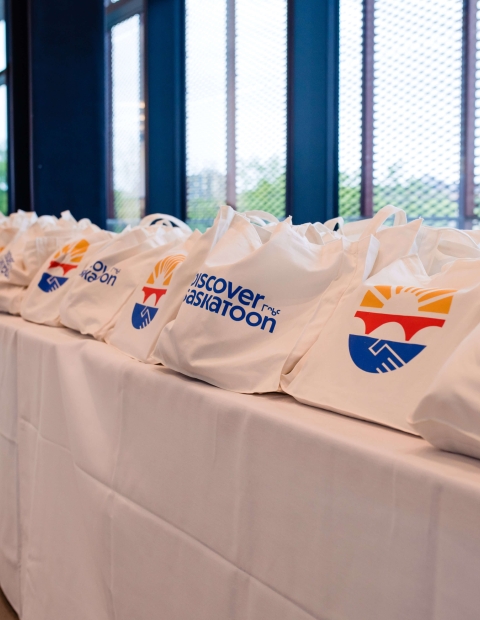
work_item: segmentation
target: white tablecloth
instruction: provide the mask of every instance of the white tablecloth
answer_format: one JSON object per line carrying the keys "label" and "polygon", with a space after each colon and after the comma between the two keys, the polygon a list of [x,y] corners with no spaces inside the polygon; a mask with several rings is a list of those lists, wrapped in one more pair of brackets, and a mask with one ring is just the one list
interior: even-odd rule
{"label": "white tablecloth", "polygon": [[110,347],[67,330],[32,325],[13,317],[0,315],[0,584],[24,620],[476,620],[480,617],[480,461],[436,451],[420,438],[301,405],[283,395],[251,396],[226,392],[163,369],[136,363]]}

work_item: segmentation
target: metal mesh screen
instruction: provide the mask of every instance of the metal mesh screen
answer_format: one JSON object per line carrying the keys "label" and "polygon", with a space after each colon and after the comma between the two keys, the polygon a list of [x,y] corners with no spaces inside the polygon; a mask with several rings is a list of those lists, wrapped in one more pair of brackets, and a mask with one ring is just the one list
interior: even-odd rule
{"label": "metal mesh screen", "polygon": [[[340,27],[340,157],[339,193],[340,214],[349,217],[360,216],[360,174],[363,164],[364,214],[390,203],[405,209],[410,216],[422,216],[431,223],[455,224],[459,214],[460,153],[461,141],[463,0],[430,0],[426,2],[411,0],[341,0]],[[374,15],[370,28],[368,19],[369,11]]]}
{"label": "metal mesh screen", "polygon": [[424,3],[413,0],[375,0],[374,160],[374,206],[375,210],[389,203],[402,207],[412,216],[420,215],[426,218],[441,218],[447,220],[458,218],[458,201],[460,158],[461,99],[462,77],[462,0],[430,0]]}
{"label": "metal mesh screen", "polygon": [[111,34],[111,179],[109,227],[117,229],[127,223],[135,223],[144,215],[145,203],[145,146],[144,139],[145,107],[143,93],[143,70],[142,25],[140,14],[134,16],[112,27]]}
{"label": "metal mesh screen", "polygon": [[262,209],[281,217],[285,215],[287,22],[287,0],[186,0],[186,41],[187,135],[187,216],[189,223],[202,229],[210,225],[219,206],[228,201],[239,210]]}
{"label": "metal mesh screen", "polygon": [[474,198],[475,214],[478,218],[480,215],[480,2],[476,2],[476,63],[475,98],[475,142],[474,165]]}
{"label": "metal mesh screen", "polygon": [[285,192],[286,170],[286,95],[287,73],[287,0],[236,0],[236,89],[236,126],[237,144],[236,205],[239,210],[260,209],[270,212],[279,217],[284,217],[286,212]]}
{"label": "metal mesh screen", "polygon": [[363,0],[340,0],[340,69],[339,116],[340,121],[339,132],[339,211],[341,216],[348,217],[360,216],[360,188],[362,137],[362,34]]}
{"label": "metal mesh screen", "polygon": [[186,82],[187,170],[187,218],[190,224],[203,230],[210,225],[219,206],[226,203],[226,5],[225,0],[186,0]]}

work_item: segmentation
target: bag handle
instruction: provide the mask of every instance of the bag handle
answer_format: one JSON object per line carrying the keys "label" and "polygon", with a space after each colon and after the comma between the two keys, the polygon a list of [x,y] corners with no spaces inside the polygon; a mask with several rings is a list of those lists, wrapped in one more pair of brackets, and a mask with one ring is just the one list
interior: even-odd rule
{"label": "bag handle", "polygon": [[[438,238],[438,242],[437,247],[441,244],[446,242],[453,241],[472,248],[478,249],[478,246],[475,242],[464,230],[452,228],[442,228]],[[451,235],[453,239],[444,238]]]}
{"label": "bag handle", "polygon": [[326,221],[323,225],[324,226],[331,232],[333,232],[337,224],[338,224],[339,230],[342,233],[345,222],[343,217],[337,217]]}
{"label": "bag handle", "polygon": [[369,220],[367,225],[361,236],[363,238],[369,235],[373,235],[379,231],[380,227],[384,224],[387,219],[393,215],[395,215],[394,223],[393,226],[403,225],[407,224],[407,216],[404,210],[392,205],[387,205],[378,211],[373,218]]}
{"label": "bag handle", "polygon": [[247,218],[258,223],[260,219],[263,225],[265,221],[269,223],[279,223],[279,219],[272,214],[261,210],[250,210],[243,213]]}
{"label": "bag handle", "polygon": [[186,232],[192,232],[190,227],[186,223],[179,219],[173,216],[166,214],[157,213],[155,214],[150,214],[146,216],[141,220],[140,225],[141,227],[151,226],[160,223],[170,227],[174,224],[181,229]]}
{"label": "bag handle", "polygon": [[333,231],[320,222],[315,222],[312,226],[314,227],[317,232],[321,235],[325,235],[328,239],[333,240],[337,239],[338,237],[338,233]]}

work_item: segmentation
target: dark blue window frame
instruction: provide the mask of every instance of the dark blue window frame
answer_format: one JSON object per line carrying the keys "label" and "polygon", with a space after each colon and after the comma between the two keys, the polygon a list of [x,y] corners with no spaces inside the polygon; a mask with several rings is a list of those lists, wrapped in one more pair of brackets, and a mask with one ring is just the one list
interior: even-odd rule
{"label": "dark blue window frame", "polygon": [[[12,63],[12,191],[15,207],[34,208],[39,213],[57,213],[69,207],[77,217],[88,217],[105,227],[107,210],[107,134],[108,92],[106,87],[105,32],[110,19],[126,18],[139,10],[140,0],[119,0],[115,5],[116,16],[106,15],[101,0],[85,0],[79,3],[61,0],[9,0],[10,8],[17,7],[17,21],[11,35]],[[324,220],[336,215],[338,210],[338,120],[339,0],[289,0],[287,132],[287,212],[297,222]],[[146,213],[161,211],[185,218],[186,204],[185,79],[185,0],[144,0],[145,20],[146,128]],[[23,59],[18,49],[22,40],[22,31],[30,52]]]}

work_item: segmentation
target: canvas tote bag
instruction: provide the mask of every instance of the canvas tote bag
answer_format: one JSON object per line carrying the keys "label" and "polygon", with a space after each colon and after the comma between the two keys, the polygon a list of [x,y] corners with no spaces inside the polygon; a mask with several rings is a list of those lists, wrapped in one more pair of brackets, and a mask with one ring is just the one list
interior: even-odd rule
{"label": "canvas tote bag", "polygon": [[371,421],[409,432],[415,432],[406,420],[413,412],[441,367],[465,336],[473,330],[480,320],[480,259],[458,259],[444,266],[441,272],[433,276],[428,276],[419,258],[414,255],[396,261],[358,287],[351,287],[342,298],[335,311],[319,331],[316,340],[296,366],[282,377],[282,388],[301,402]]}
{"label": "canvas tote bag", "polygon": [[[327,222],[329,228],[338,222],[340,233],[352,241],[356,241],[367,235],[372,234],[380,241],[380,247],[375,265],[372,270],[372,275],[380,271],[398,257],[408,255],[416,250],[415,243],[422,224],[422,219],[420,218],[408,223],[405,211],[392,205],[387,205],[378,211],[373,218],[344,223],[341,217]],[[393,226],[386,226],[385,222],[394,215]]]}
{"label": "canvas tote bag", "polygon": [[20,224],[18,233],[0,254],[0,311],[19,314],[22,301],[27,287],[45,259],[61,244],[72,237],[75,233],[78,224],[69,212],[63,212],[61,219],[51,216],[43,216],[37,219],[20,215],[12,220]]}
{"label": "canvas tote bag", "polygon": [[34,322],[54,326],[60,326],[60,304],[73,282],[73,276],[82,272],[94,255],[108,244],[117,235],[106,231],[87,231],[83,235],[77,236],[52,254],[47,260],[30,283],[22,302],[20,314],[24,319]]}
{"label": "canvas tote bag", "polygon": [[[212,226],[195,241],[184,260],[176,266],[172,279],[168,286],[168,294],[163,298],[161,306],[155,316],[155,329],[160,333],[167,324],[175,319],[189,285],[208,254],[228,231],[233,219],[237,217],[244,217],[228,206],[221,206]],[[154,349],[148,361],[155,364],[162,363],[156,354]],[[258,227],[260,231],[263,229]]]}
{"label": "canvas tote bag", "polygon": [[442,367],[409,420],[414,430],[437,448],[469,456],[480,459],[480,385],[479,381],[480,371],[480,325],[478,325],[460,344]]}
{"label": "canvas tote bag", "polygon": [[148,251],[162,246],[174,245],[184,238],[185,233],[178,228],[167,228],[161,225],[146,228],[138,227],[120,235],[99,252],[95,254],[82,271],[74,277],[74,281],[60,304],[60,320],[62,324],[84,334],[89,334],[101,340],[112,326],[112,322],[123,305],[141,280],[145,277],[151,261]]}
{"label": "canvas tote bag", "polygon": [[184,261],[202,235],[197,229],[187,240],[173,247],[166,248],[162,246],[151,252],[151,258],[148,277],[139,282],[134,292],[124,305],[110,334],[105,338],[106,342],[116,347],[134,358],[145,362],[149,360],[159,336],[162,323],[158,320],[162,315],[162,310],[177,269]]}
{"label": "canvas tote bag", "polygon": [[447,264],[458,258],[476,258],[480,256],[480,249],[474,240],[468,235],[466,231],[450,228],[438,228],[422,226],[417,236],[413,253],[417,253],[428,275],[433,275],[437,273]]}
{"label": "canvas tote bag", "polygon": [[[248,393],[277,391],[284,362],[317,305],[320,298],[339,277],[348,262],[356,257],[348,240],[340,239],[323,246],[311,243],[291,225],[289,220],[277,224],[268,241],[263,244],[256,236],[255,226],[239,216],[232,223],[227,234],[219,241],[191,281],[176,320],[165,327],[160,336],[155,354],[168,367],[229,390]],[[371,237],[370,266],[375,261],[378,243]]]}
{"label": "canvas tote bag", "polygon": [[27,286],[43,263],[53,251],[55,251],[62,242],[71,238],[78,229],[77,222],[69,212],[63,212],[61,219],[51,216],[42,216],[24,230],[9,243],[0,254],[0,281],[20,286]]}

